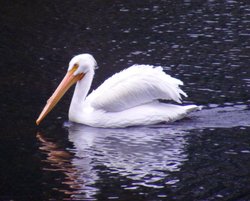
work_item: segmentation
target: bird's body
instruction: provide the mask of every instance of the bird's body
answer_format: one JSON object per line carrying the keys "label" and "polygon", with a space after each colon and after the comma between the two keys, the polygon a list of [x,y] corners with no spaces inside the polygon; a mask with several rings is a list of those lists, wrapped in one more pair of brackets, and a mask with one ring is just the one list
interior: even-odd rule
{"label": "bird's body", "polygon": [[[172,100],[181,104],[181,95],[186,96],[186,93],[181,90],[179,86],[183,84],[181,81],[166,74],[161,67],[155,67],[147,65],[134,65],[114,75],[108,79],[99,87],[87,96],[89,90],[94,76],[94,68],[96,63],[93,57],[88,54],[83,54],[75,57],[70,62],[67,76],[71,76],[73,80],[77,76],[79,76],[69,110],[69,120],[75,122],[95,127],[110,127],[112,128],[155,124],[157,123],[174,121],[183,118],[190,112],[200,109],[200,107],[195,105],[184,106],[172,104],[161,103],[159,100]],[[56,91],[61,91],[60,90],[60,86],[63,87],[65,82],[70,82],[69,78],[65,78]],[[56,92],[51,97],[52,100],[56,96]],[[40,122],[42,118],[38,119],[38,123]]]}
{"label": "bird's body", "polygon": [[199,109],[199,107],[194,105],[185,106],[181,106],[172,104],[166,104],[155,101],[155,102],[137,106],[129,109],[118,112],[108,112],[101,110],[97,110],[90,106],[83,106],[81,112],[74,114],[69,113],[69,117],[70,121],[76,122],[94,127],[115,128],[134,126],[150,125],[160,123],[170,122],[175,121],[181,119],[186,116],[190,112]]}

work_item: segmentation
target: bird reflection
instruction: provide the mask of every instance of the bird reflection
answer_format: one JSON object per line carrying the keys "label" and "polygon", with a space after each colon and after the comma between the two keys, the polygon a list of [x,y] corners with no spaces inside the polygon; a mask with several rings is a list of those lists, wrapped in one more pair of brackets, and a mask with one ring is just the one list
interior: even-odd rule
{"label": "bird reflection", "polygon": [[66,175],[64,183],[68,185],[67,190],[59,190],[67,194],[71,195],[71,198],[82,196],[81,199],[92,199],[99,190],[95,186],[96,182],[102,180],[100,173],[115,174],[126,178],[131,181],[127,185],[123,185],[123,189],[134,189],[140,186],[145,186],[153,188],[161,188],[172,182],[162,182],[168,174],[174,171],[178,171],[187,157],[185,150],[186,141],[184,137],[186,132],[169,128],[163,128],[133,127],[125,129],[107,129],[93,128],[77,124],[73,124],[68,127],[69,139],[74,145],[74,149],[61,148],[55,143],[44,137],[42,133],[37,133],[37,138],[41,143],[40,149],[48,156],[46,161],[50,166],[43,169],[47,171],[55,171],[62,172]]}
{"label": "bird reflection", "polygon": [[[85,199],[87,199],[87,198],[91,200],[92,194],[95,194],[95,188],[92,188],[85,185],[85,178],[87,177],[81,177],[81,172],[76,168],[72,162],[74,158],[74,153],[67,150],[67,148],[62,149],[62,147],[58,146],[56,142],[53,142],[49,139],[45,137],[44,136],[41,132],[38,132],[36,136],[39,141],[40,141],[41,145],[39,148],[42,152],[46,154],[47,156],[46,160],[43,161],[48,164],[50,165],[48,167],[47,165],[42,169],[45,171],[59,172],[65,174],[64,181],[61,183],[65,185],[64,186],[56,187],[55,190],[56,190],[63,193],[67,196],[70,196],[70,200],[74,200],[74,197],[77,201],[79,198],[79,196]],[[67,200],[66,198],[63,200]]]}

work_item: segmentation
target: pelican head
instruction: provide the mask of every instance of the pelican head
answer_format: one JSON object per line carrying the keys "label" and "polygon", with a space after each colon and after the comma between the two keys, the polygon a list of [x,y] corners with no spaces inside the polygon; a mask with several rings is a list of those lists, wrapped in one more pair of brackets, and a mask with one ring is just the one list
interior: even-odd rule
{"label": "pelican head", "polygon": [[73,69],[75,69],[74,74],[75,76],[82,73],[86,74],[88,71],[93,70],[97,67],[97,65],[96,61],[92,55],[88,54],[81,54],[72,58],[70,62],[69,63],[68,72],[72,70]]}
{"label": "pelican head", "polygon": [[74,84],[80,80],[82,80],[86,74],[90,71],[94,71],[94,70],[97,66],[97,65],[96,61],[92,55],[88,54],[81,54],[72,58],[70,62],[69,61],[69,65],[67,73],[55,91],[52,95],[48,100],[47,103],[36,121],[36,124],[39,125],[40,123],[46,116],[55,106],[70,87]]}

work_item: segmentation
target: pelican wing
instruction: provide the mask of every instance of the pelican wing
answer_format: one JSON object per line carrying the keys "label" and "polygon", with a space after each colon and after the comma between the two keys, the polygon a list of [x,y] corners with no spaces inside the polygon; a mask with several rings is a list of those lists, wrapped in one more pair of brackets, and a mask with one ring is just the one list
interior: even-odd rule
{"label": "pelican wing", "polygon": [[162,67],[155,67],[148,65],[134,65],[114,75],[108,79],[99,87],[88,96],[86,100],[90,103],[90,105],[96,109],[99,109],[110,112],[116,112],[125,110],[133,107],[151,102],[159,99],[168,100],[173,100],[181,104],[181,95],[188,96],[179,87],[179,85],[183,85],[182,81],[172,77],[163,71]]}

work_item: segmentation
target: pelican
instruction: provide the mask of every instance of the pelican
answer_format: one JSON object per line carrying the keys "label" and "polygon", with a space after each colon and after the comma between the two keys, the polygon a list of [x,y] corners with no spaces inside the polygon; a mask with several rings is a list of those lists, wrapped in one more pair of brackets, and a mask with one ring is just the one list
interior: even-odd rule
{"label": "pelican", "polygon": [[179,87],[183,82],[165,73],[161,67],[156,67],[149,65],[134,65],[116,74],[109,78],[99,87],[87,96],[91,86],[97,64],[93,56],[89,54],[81,54],[72,58],[69,64],[67,73],[55,91],[50,98],[36,121],[37,126],[54,107],[70,87],[76,83],[75,89],[69,110],[69,121],[87,125],[92,127],[115,128],[119,128],[133,126],[139,126],[155,124],[165,122],[171,122],[183,118],[190,112],[200,110],[202,107],[195,105],[189,105],[185,106],[173,104],[162,103],[158,100],[171,100],[181,104],[182,96],[187,97],[187,94]]}

